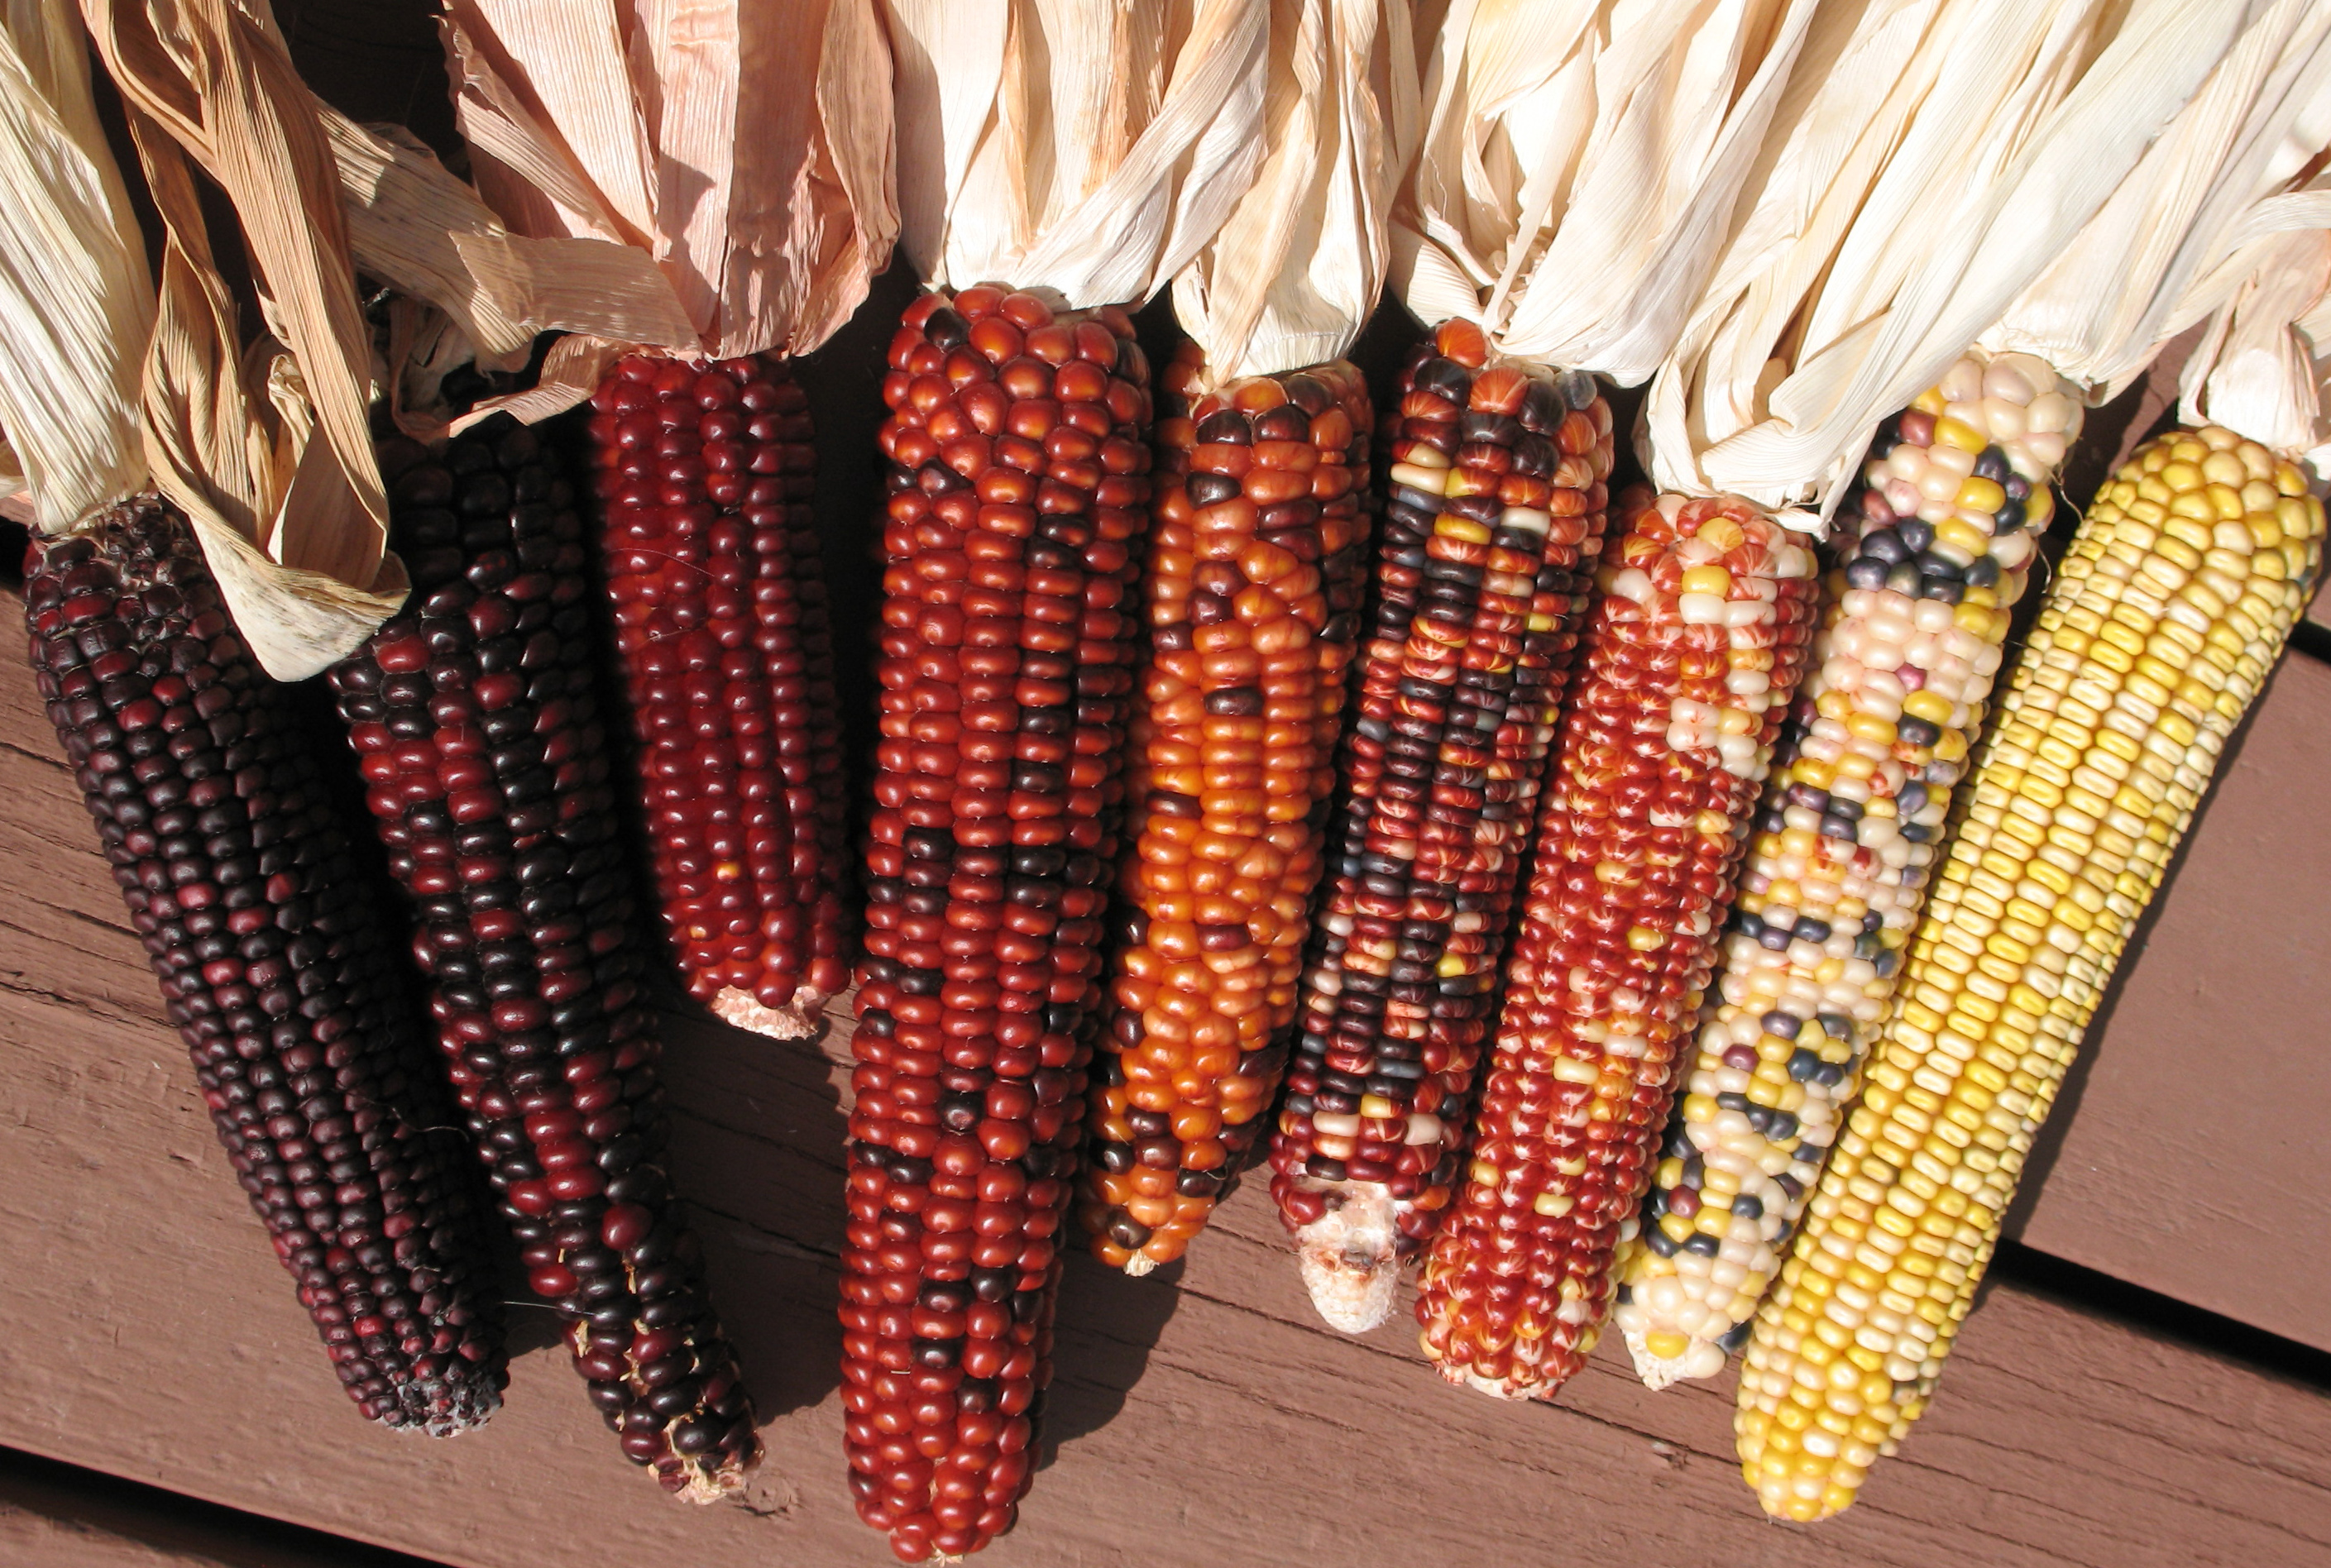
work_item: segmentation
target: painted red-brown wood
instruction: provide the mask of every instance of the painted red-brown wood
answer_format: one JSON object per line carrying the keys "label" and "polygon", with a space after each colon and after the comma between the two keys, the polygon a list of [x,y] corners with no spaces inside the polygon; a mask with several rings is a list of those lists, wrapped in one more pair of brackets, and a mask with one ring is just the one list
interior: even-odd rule
{"label": "painted red-brown wood", "polygon": [[2331,666],[2295,652],[2279,668],[2226,764],[2088,1049],[2063,1106],[2045,1181],[2027,1201],[2019,1232],[2026,1244],[2288,1337],[2331,1350],[2331,1143],[2323,1136],[2320,1107],[2331,1101],[2331,818],[2322,808],[2331,771]]}
{"label": "painted red-brown wood", "polygon": [[[852,1516],[842,1481],[834,1303],[843,1045],[780,1046],[699,1019],[669,1027],[678,1176],[703,1219],[713,1284],[761,1396],[769,1459],[741,1505],[694,1511],[668,1502],[617,1457],[538,1308],[523,1307],[509,1404],[484,1431],[437,1443],[366,1427],[350,1413],[226,1169],[18,660],[0,661],[0,858],[10,889],[0,908],[0,1442],[449,1563],[497,1568],[876,1563],[886,1548]],[[1356,1343],[1313,1321],[1264,1193],[1252,1185],[1232,1200],[1184,1270],[1133,1282],[1075,1259],[1065,1288],[1046,1465],[1018,1530],[986,1556],[998,1568],[1074,1563],[1625,1562],[1925,1568],[1929,1564],[2309,1564],[2331,1561],[2331,1401],[2313,1391],[2003,1287],[1973,1316],[1936,1410],[1851,1515],[1812,1530],[1764,1522],[1729,1459],[1729,1383],[1650,1396],[1607,1350],[1555,1407],[1508,1407],[1439,1383],[1421,1364],[1403,1319]]]}

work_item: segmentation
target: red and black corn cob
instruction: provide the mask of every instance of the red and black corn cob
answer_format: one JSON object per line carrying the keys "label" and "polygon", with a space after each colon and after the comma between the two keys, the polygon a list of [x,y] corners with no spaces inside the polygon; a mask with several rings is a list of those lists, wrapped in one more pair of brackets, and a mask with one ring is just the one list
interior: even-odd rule
{"label": "red and black corn cob", "polygon": [[1286,375],[1250,377],[1201,395],[1203,363],[1192,344],[1168,372],[1173,414],[1158,425],[1161,463],[1145,589],[1152,641],[1131,749],[1132,841],[1124,890],[1134,917],[1112,959],[1113,1017],[1097,1069],[1089,1121],[1093,1141],[1080,1216],[1101,1260],[1138,1275],[1183,1255],[1260,1133],[1280,1078],[1312,895],[1318,879],[1337,735],[1365,584],[1367,396],[1357,369],[1343,361]]}
{"label": "red and black corn cob", "polygon": [[1472,1079],[1487,1028],[1542,774],[1602,538],[1613,447],[1610,410],[1591,379],[1492,365],[1479,327],[1455,320],[1413,356],[1380,432],[1388,460],[1370,636],[1364,648],[1355,718],[1344,744],[1341,855],[1306,967],[1300,1028],[1270,1153],[1273,1193],[1296,1236],[1304,1278],[1324,1318],[1349,1333],[1371,1329],[1389,1314],[1400,1266],[1428,1240],[1453,1193]]}
{"label": "red and black corn cob", "polygon": [[224,1146],[350,1396],[368,1419],[442,1436],[479,1425],[497,1408],[505,1382],[499,1305],[474,1172],[444,1127],[452,1117],[399,984],[399,962],[286,691],[263,672],[235,631],[184,518],[147,497],[114,508],[81,535],[33,545],[25,567],[32,659],[43,697]]}
{"label": "red and black corn cob", "polygon": [[1772,746],[1808,657],[1817,588],[1811,549],[1744,502],[1636,493],[1621,500],[1623,531],[1608,549],[1540,804],[1537,841],[1464,1182],[1425,1259],[1417,1306],[1425,1352],[1446,1377],[1504,1397],[1550,1397],[1591,1351],[1614,1292],[1613,1252],[1631,1227],[1667,1114],[1676,1054],[1697,1019]]}
{"label": "red and black corn cob", "polygon": [[1010,1528],[1029,1482],[1061,1262],[1057,1240],[1072,1183],[1099,1003],[1101,939],[1137,641],[1129,598],[1148,512],[1148,369],[1122,310],[1057,313],[1034,296],[983,287],[918,299],[891,343],[881,445],[890,460],[880,657],[880,733],[866,860],[869,928],[859,983],[842,1293],[844,1409],[850,1485],[860,1514],[909,1562],[967,1554]]}
{"label": "red and black corn cob", "polygon": [[844,986],[845,802],[828,610],[812,508],[815,453],[806,397],[780,357],[765,355],[702,364],[634,356],[621,362],[595,394],[589,429],[603,524],[602,557],[668,943],[692,994],[730,1022],[788,1039],[813,1034],[823,1003]]}
{"label": "red and black corn cob", "polygon": [[686,1499],[706,1502],[737,1487],[759,1449],[734,1356],[706,1296],[699,1256],[661,1162],[670,1130],[656,1066],[661,1046],[642,989],[643,962],[595,694],[582,529],[571,489],[533,432],[496,419],[432,451],[398,438],[379,449],[391,499],[392,537],[414,584],[405,609],[330,674],[394,871],[411,899],[414,955],[431,982],[430,1003],[453,1082],[535,1289],[567,1315],[576,1363],[626,1455]]}

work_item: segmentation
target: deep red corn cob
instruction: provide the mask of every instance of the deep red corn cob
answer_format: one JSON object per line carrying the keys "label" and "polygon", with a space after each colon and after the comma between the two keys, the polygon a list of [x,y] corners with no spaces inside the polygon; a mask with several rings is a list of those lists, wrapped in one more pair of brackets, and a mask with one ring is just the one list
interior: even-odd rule
{"label": "deep red corn cob", "polygon": [[1387,459],[1370,637],[1364,646],[1354,722],[1345,739],[1340,855],[1305,969],[1300,1030],[1270,1152],[1273,1193],[1297,1240],[1304,1278],[1324,1318],[1349,1333],[1370,1329],[1388,1316],[1400,1266],[1429,1239],[1453,1192],[1471,1082],[1488,1023],[1540,781],[1603,534],[1613,447],[1611,414],[1590,376],[1533,375],[1489,360],[1478,326],[1449,322],[1412,359],[1381,433]]}
{"label": "deep red corn cob", "polygon": [[638,356],[623,359],[595,394],[589,427],[603,524],[602,555],[668,943],[692,994],[729,1022],[785,1038],[814,1033],[821,1006],[847,982],[842,883],[847,855],[840,738],[827,606],[812,509],[815,448],[805,396],[781,358],[761,356],[704,364]]}
{"label": "deep red corn cob", "polygon": [[452,1117],[398,983],[398,962],[285,690],[261,670],[233,626],[184,518],[150,497],[116,508],[81,536],[35,543],[26,557],[26,598],[36,679],[227,1152],[350,1396],[369,1419],[444,1436],[484,1422],[505,1384],[499,1307],[474,1174],[455,1140],[437,1132]]}
{"label": "deep red corn cob", "polygon": [[844,1404],[850,1485],[860,1513],[909,1563],[973,1552],[1010,1527],[1029,1482],[1061,1262],[1056,1240],[1073,1178],[1099,993],[1099,952],[1136,641],[1128,599],[1147,513],[1147,367],[1122,310],[1057,314],[1034,296],[984,287],[924,297],[909,309],[891,347],[881,444],[890,461],[880,662],[880,729],[867,855],[868,955],[860,971],[842,1299]]}
{"label": "deep red corn cob", "polygon": [[576,1363],[624,1452],[681,1497],[705,1502],[737,1487],[759,1449],[732,1350],[706,1298],[699,1252],[661,1163],[670,1130],[656,1068],[661,1045],[641,991],[643,963],[594,688],[592,619],[575,497],[533,432],[497,419],[431,452],[399,438],[379,449],[391,499],[393,537],[414,584],[405,609],[330,674],[393,870],[412,901],[414,955],[431,981],[431,1006],[453,1081],[535,1288],[567,1316]]}
{"label": "deep red corn cob", "polygon": [[1169,372],[1174,414],[1159,423],[1160,472],[1145,588],[1152,644],[1132,748],[1132,848],[1125,879],[1132,927],[1112,957],[1112,1015],[1088,1117],[1093,1139],[1080,1216],[1101,1260],[1139,1275],[1184,1253],[1259,1133],[1281,1076],[1310,901],[1318,879],[1347,670],[1356,645],[1367,529],[1365,476],[1369,407],[1358,370],[1343,361],[1288,375],[1255,377],[1200,395],[1202,362],[1191,345]]}
{"label": "deep red corn cob", "polygon": [[1427,1254],[1418,1307],[1425,1351],[1447,1377],[1505,1397],[1548,1397],[1584,1363],[1613,1294],[1613,1252],[1632,1226],[1669,1104],[1675,1052],[1697,1018],[1771,747],[1808,655],[1817,586],[1811,550],[1745,503],[1637,493],[1621,499],[1624,533],[1604,557],[1582,669],[1575,679],[1541,803],[1537,842],[1464,1185]]}

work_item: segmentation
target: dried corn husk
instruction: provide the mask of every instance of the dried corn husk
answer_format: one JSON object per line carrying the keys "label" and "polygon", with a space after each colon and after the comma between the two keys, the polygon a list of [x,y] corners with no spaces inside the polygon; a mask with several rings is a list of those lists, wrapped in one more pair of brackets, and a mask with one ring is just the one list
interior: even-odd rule
{"label": "dried corn husk", "polygon": [[[2244,249],[2251,269],[2212,315],[2182,369],[2180,417],[2187,425],[2220,424],[2308,462],[2319,482],[2331,481],[2331,214],[2318,214],[2314,225],[2273,234]],[[2318,203],[2331,199],[2331,176],[2320,176],[2301,195]],[[2282,212],[2303,211],[2285,202]]]}
{"label": "dried corn husk", "polygon": [[1479,322],[1498,353],[1632,384],[1650,376],[1671,346],[1716,260],[1735,205],[1815,13],[1812,0],[1457,0],[1425,40],[1422,140],[1393,217],[1393,286],[1422,322],[1460,318]]}
{"label": "dried corn husk", "polygon": [[654,263],[690,329],[680,337],[645,288],[621,307],[640,312],[636,330],[581,330],[556,347],[536,393],[505,405],[535,419],[588,395],[604,366],[631,348],[718,356],[813,350],[850,317],[885,263],[897,232],[890,54],[872,0],[797,0],[779,5],[715,0],[679,6],[651,0],[449,0],[442,19],[460,128],[471,144],[479,189],[514,233],[537,239],[598,238],[634,248]]}
{"label": "dried corn husk", "polygon": [[1871,0],[1864,6],[1823,7],[1804,48],[1723,258],[1645,405],[1646,457],[1662,485],[1731,490],[1770,503],[1823,493],[1847,470],[1879,420],[1905,404],[1999,317],[2101,208],[2237,38],[2252,5],[2243,0]]}
{"label": "dried corn husk", "polygon": [[884,0],[897,79],[899,209],[903,241],[925,280],[947,290],[991,280],[1057,295],[1073,309],[1146,300],[1162,288],[1214,232],[1249,185],[1261,162],[1267,10],[1244,0]]}
{"label": "dried corn husk", "polygon": [[1180,324],[1204,349],[1208,374],[1220,380],[1289,371],[1341,357],[1375,309],[1389,261],[1388,217],[1394,184],[1414,142],[1419,109],[1409,0],[1270,0],[1262,165],[1218,233],[1174,279],[1174,302]]}

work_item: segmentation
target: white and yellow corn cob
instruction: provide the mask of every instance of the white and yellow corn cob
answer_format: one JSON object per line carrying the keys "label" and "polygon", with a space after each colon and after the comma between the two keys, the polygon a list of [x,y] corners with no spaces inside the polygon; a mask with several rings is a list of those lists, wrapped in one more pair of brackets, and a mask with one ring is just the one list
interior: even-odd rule
{"label": "white and yellow corn cob", "polygon": [[1987,744],[1866,1078],[1777,1285],[1758,1313],[1743,1366],[1735,1437],[1746,1475],[1768,1514],[1804,1521],[1851,1505],[1870,1468],[1920,1416],[1993,1248],[2024,1159],[2135,924],[2157,889],[2230,736],[2270,670],[2319,569],[2325,511],[2293,465],[2231,432],[2211,425],[2155,439],[2117,472],[2074,539]]}

